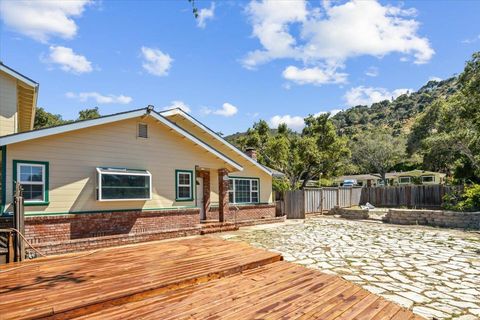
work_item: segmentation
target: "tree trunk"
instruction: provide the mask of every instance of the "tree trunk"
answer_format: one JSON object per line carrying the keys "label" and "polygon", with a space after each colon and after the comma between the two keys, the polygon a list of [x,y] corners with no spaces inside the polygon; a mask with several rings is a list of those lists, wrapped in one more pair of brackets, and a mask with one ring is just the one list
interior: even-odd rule
{"label": "tree trunk", "polygon": [[305,179],[304,179],[300,188],[302,191],[305,188],[310,178],[310,174],[308,172],[305,176]]}

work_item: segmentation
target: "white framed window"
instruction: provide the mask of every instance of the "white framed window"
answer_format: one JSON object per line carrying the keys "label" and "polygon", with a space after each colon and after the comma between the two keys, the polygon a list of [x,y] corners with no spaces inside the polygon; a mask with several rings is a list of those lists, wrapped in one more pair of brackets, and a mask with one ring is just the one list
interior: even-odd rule
{"label": "white framed window", "polygon": [[193,171],[189,170],[176,170],[175,172],[176,178],[175,176],[176,182],[176,201],[193,201]]}
{"label": "white framed window", "polygon": [[252,178],[231,177],[229,180],[229,203],[259,203],[259,178]]}
{"label": "white framed window", "polygon": [[28,161],[29,162],[15,161],[16,179],[21,185],[23,192],[23,197],[26,204],[42,204],[48,202],[48,163]]}
{"label": "white framed window", "polygon": [[411,182],[411,177],[400,177],[398,178],[399,184],[410,184]]}
{"label": "white framed window", "polygon": [[98,185],[97,194],[97,199],[100,201],[124,201],[147,200],[151,200],[151,175],[149,171],[145,170],[139,170],[116,168],[97,168],[97,181]]}
{"label": "white framed window", "polygon": [[435,177],[433,176],[422,176],[421,179],[422,179],[422,183],[434,183],[435,181]]}

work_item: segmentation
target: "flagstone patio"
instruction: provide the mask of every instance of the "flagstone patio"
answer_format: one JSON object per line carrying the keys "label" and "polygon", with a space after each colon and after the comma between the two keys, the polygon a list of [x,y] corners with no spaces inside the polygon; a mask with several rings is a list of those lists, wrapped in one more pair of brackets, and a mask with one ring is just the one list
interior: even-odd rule
{"label": "flagstone patio", "polygon": [[345,279],[355,283],[370,291],[410,309],[414,312],[427,318],[472,320],[480,318],[480,233],[412,226],[398,226],[366,221],[352,221],[323,217],[316,217],[298,221],[290,221],[282,225],[269,225],[244,228],[239,231],[217,235],[225,239],[247,242],[254,246],[268,249],[282,253],[285,260],[294,262],[329,273],[341,275]]}

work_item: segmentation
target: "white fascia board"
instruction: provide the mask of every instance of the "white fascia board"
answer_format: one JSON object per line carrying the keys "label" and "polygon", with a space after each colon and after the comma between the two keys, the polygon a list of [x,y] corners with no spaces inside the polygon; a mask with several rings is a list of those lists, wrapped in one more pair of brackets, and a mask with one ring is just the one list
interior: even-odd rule
{"label": "white fascia board", "polygon": [[12,135],[8,136],[0,137],[0,146],[7,145],[24,141],[39,138],[67,132],[90,127],[133,118],[142,116],[146,114],[146,109],[141,109],[134,111],[128,112],[110,116],[107,116],[95,119],[82,121],[50,128],[40,129]]}
{"label": "white fascia board", "polygon": [[34,88],[38,86],[38,84],[20,74],[16,72],[11,69],[4,66],[5,65],[0,64],[0,70],[9,75],[17,79]]}
{"label": "white fascia board", "polygon": [[210,135],[216,139],[224,144],[239,155],[253,164],[271,176],[272,172],[248,156],[240,150],[234,146],[200,122],[182,110],[177,108],[178,109],[173,109],[160,112],[161,115],[166,117],[176,115],[180,115],[182,116],[202,129]]}
{"label": "white fascia board", "polygon": [[181,128],[160,114],[153,111],[150,115],[163,124],[172,129],[178,133],[184,136],[193,142],[197,144],[218,157],[239,171],[243,171],[243,167],[231,159],[227,157],[215,149]]}

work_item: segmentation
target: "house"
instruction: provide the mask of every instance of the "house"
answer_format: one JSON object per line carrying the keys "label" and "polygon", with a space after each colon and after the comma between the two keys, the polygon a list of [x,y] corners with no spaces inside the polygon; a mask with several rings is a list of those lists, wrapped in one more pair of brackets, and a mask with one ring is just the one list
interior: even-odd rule
{"label": "house", "polygon": [[[46,252],[61,252],[126,243],[137,242],[199,233],[201,221],[235,221],[239,223],[275,222],[275,208],[272,197],[272,172],[254,159],[236,148],[199,121],[180,109],[157,112],[149,107],[38,130],[32,130],[34,107],[30,113],[29,128],[18,122],[0,137],[1,155],[1,210],[5,224],[13,209],[12,200],[16,181],[22,185],[25,204],[26,234],[28,239]],[[26,117],[17,101],[17,110],[11,105],[16,103],[14,98],[2,102],[1,110],[9,110],[5,115],[15,119]],[[21,75],[13,71],[8,80],[21,81]]]}
{"label": "house", "polygon": [[[404,185],[415,184],[419,185],[440,184],[444,183],[446,175],[443,173],[420,170],[410,170],[412,171],[398,172],[390,172],[386,174],[387,185]],[[335,179],[335,184],[340,185],[346,180],[355,180],[359,186],[383,186],[384,184],[378,174],[361,174],[357,175],[349,175],[341,176]]]}

